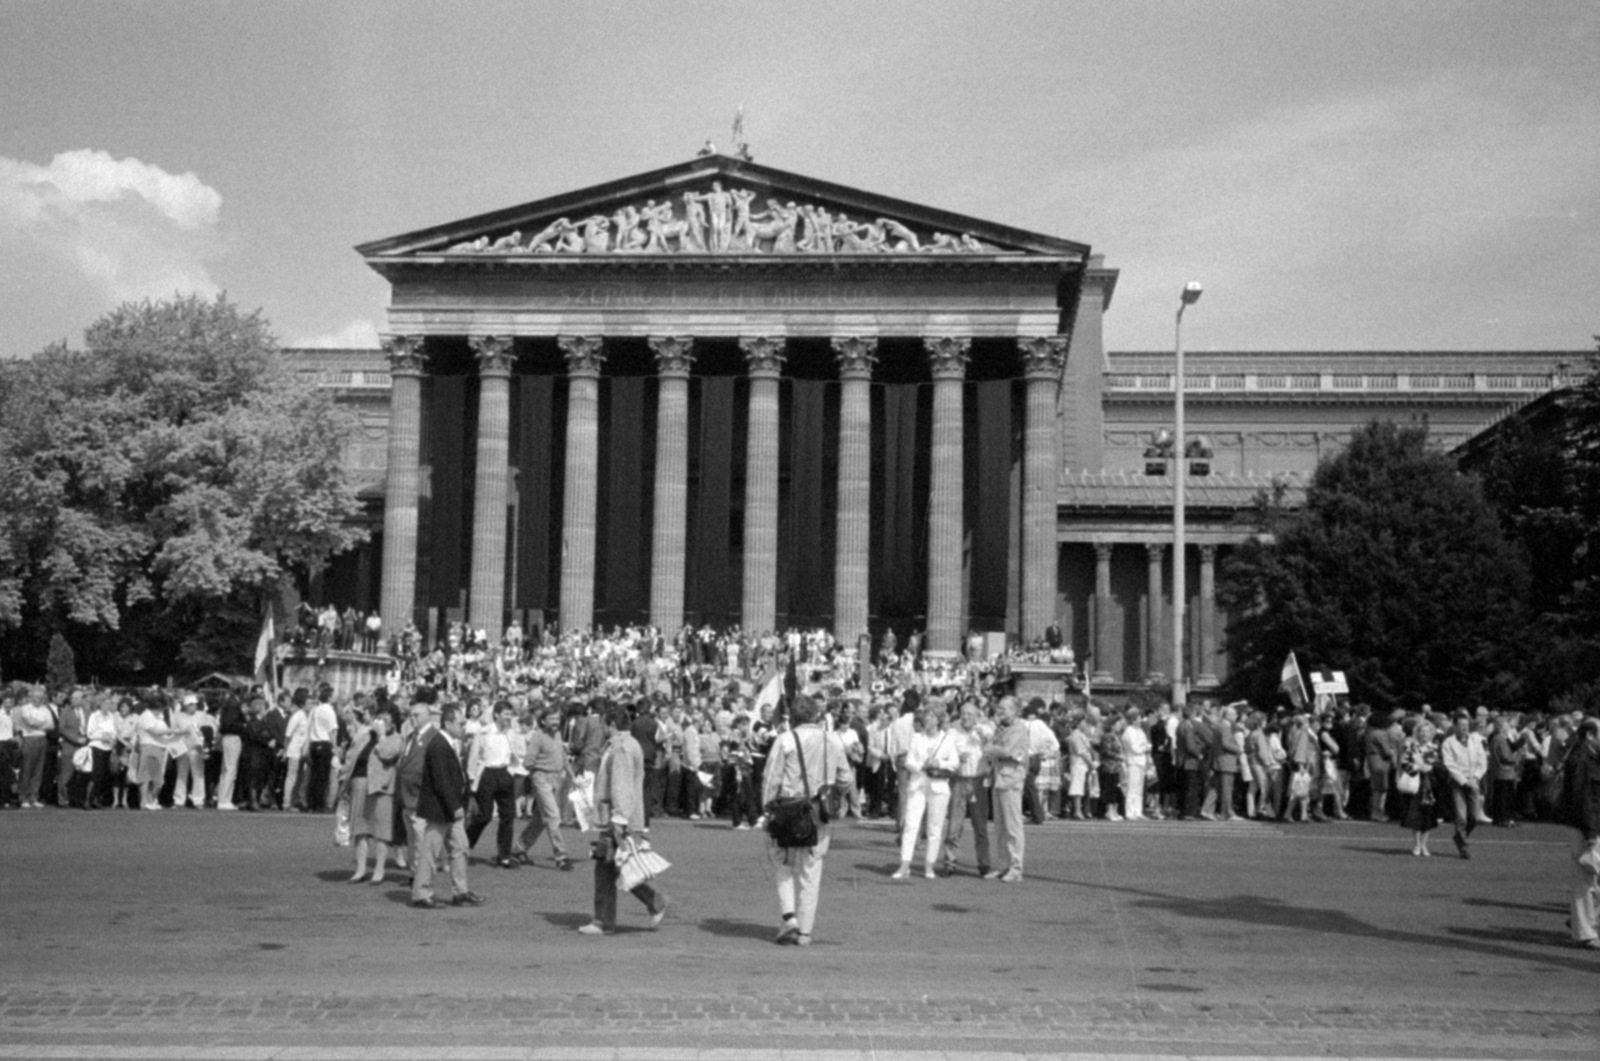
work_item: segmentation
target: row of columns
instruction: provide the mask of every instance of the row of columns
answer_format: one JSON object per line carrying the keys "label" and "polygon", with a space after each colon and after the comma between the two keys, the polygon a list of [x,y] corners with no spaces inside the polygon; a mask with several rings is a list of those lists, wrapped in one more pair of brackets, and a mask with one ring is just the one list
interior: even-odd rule
{"label": "row of columns", "polygon": [[[1169,545],[1161,542],[1146,542],[1148,612],[1143,633],[1149,672],[1159,671],[1160,652],[1167,643],[1169,632],[1163,607],[1165,600],[1163,570]],[[1216,653],[1216,610],[1215,581],[1216,545],[1198,545],[1200,562],[1199,651],[1199,668],[1194,680],[1197,685],[1215,684],[1217,677],[1212,668]],[[1110,681],[1113,677],[1105,666],[1115,653],[1111,643],[1112,631],[1109,619],[1112,601],[1111,572],[1113,543],[1097,542],[1094,547],[1096,552],[1094,650],[1096,666],[1094,681]]]}
{"label": "row of columns", "polygon": [[[927,645],[937,652],[960,648],[963,620],[963,404],[970,340],[956,336],[924,339],[934,381],[929,532]],[[1056,568],[1057,399],[1067,339],[1053,336],[1019,340],[1026,385],[1023,478],[1021,613],[1024,639],[1038,636],[1055,620]],[[841,380],[835,572],[835,636],[849,644],[868,628],[871,384],[878,339],[851,335],[831,340]],[[593,624],[599,440],[599,379],[606,355],[600,336],[559,336],[570,382],[567,412],[559,616],[564,629],[587,628]],[[779,382],[785,358],[784,337],[756,336],[740,338],[750,378],[741,617],[744,629],[758,633],[776,627],[779,466]],[[648,339],[660,376],[650,610],[651,622],[671,636],[683,624],[687,532],[688,384],[695,357],[692,337],[662,336]],[[511,338],[475,335],[470,340],[481,378],[469,607],[469,621],[498,640],[504,612]],[[423,352],[418,336],[384,337],[393,377],[381,608],[386,628],[399,630],[411,617],[415,594]]]}

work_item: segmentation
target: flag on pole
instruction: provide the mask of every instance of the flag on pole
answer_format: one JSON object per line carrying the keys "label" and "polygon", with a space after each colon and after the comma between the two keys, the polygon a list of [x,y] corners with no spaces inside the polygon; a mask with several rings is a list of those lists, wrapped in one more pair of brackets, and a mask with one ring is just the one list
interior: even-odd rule
{"label": "flag on pole", "polygon": [[775,671],[760,689],[755,698],[754,705],[755,717],[759,717],[762,708],[767,707],[771,708],[775,716],[783,694],[783,672]]}
{"label": "flag on pole", "polygon": [[270,608],[265,615],[255,652],[254,666],[256,683],[269,691],[273,702],[276,702],[276,658],[275,627],[272,613]]}
{"label": "flag on pole", "polygon": [[1296,708],[1302,708],[1307,705],[1309,698],[1294,654],[1291,649],[1283,665],[1280,678],[1280,689],[1287,695]]}

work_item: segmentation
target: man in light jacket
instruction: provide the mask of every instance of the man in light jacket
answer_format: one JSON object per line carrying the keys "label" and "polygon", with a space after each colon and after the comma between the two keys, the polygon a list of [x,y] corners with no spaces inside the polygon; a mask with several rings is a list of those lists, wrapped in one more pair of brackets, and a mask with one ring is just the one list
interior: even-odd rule
{"label": "man in light jacket", "polygon": [[1470,858],[1468,839],[1476,826],[1482,805],[1480,781],[1488,769],[1488,757],[1482,736],[1471,731],[1471,718],[1463,708],[1454,713],[1452,731],[1441,744],[1441,759],[1449,775],[1454,815],[1453,841],[1463,859]]}
{"label": "man in light jacket", "polygon": [[[812,697],[798,696],[791,705],[790,718],[795,728],[773,740],[763,778],[762,807],[777,798],[820,797],[830,809],[838,804],[828,796],[835,791],[841,792],[849,785],[852,769],[841,738],[820,725],[820,707]],[[823,865],[831,842],[831,822],[819,824],[816,845],[806,848],[780,848],[782,856],[775,869],[782,924],[774,941],[780,945],[809,945],[819,899]]]}

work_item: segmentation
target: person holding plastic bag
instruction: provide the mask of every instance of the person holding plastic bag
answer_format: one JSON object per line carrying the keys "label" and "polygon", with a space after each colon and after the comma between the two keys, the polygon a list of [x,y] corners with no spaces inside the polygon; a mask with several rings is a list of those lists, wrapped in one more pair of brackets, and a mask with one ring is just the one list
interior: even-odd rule
{"label": "person holding plastic bag", "polygon": [[789,709],[793,730],[774,739],[763,776],[762,804],[769,807],[774,800],[799,798],[818,801],[818,823],[812,845],[780,848],[782,856],[776,869],[776,883],[782,921],[775,942],[780,945],[810,945],[817,908],[824,863],[831,841],[831,818],[837,805],[833,795],[848,784],[851,767],[839,734],[827,731],[819,724],[820,708],[814,699],[799,695]]}
{"label": "person holding plastic bag", "polygon": [[[642,748],[630,732],[632,721],[626,708],[613,705],[604,716],[606,743],[595,774],[595,816],[602,835],[593,845],[595,868],[592,921],[579,927],[579,933],[595,936],[611,935],[615,931],[620,873],[617,863],[618,852],[638,843],[645,833],[644,764]],[[647,879],[628,890],[649,910],[651,928],[661,925],[671,900]]]}

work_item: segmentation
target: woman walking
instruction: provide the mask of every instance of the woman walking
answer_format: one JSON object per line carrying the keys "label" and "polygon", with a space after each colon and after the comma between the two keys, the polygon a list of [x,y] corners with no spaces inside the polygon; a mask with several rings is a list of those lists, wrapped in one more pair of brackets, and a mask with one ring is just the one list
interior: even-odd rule
{"label": "woman walking", "polygon": [[1411,735],[1407,737],[1401,759],[1401,773],[1397,781],[1397,789],[1407,798],[1401,825],[1413,833],[1414,843],[1412,854],[1417,857],[1432,857],[1428,845],[1429,835],[1439,822],[1438,804],[1434,778],[1439,757],[1434,728],[1425,718],[1417,722]]}

